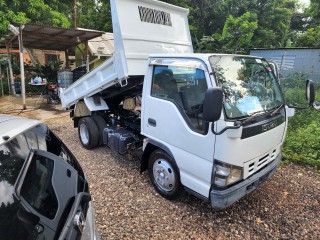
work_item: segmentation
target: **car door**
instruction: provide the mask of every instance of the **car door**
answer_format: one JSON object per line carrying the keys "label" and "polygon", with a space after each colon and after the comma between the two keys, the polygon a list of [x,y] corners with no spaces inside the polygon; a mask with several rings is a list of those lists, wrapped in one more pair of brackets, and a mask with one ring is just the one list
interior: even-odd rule
{"label": "car door", "polygon": [[56,232],[61,231],[62,227],[61,223],[65,222],[63,218],[67,217],[77,192],[77,183],[78,173],[67,163],[61,158],[49,152],[32,149],[28,157],[23,166],[15,186],[15,198],[19,200],[20,206],[17,216],[27,230],[30,232],[34,239],[51,239],[55,238]]}

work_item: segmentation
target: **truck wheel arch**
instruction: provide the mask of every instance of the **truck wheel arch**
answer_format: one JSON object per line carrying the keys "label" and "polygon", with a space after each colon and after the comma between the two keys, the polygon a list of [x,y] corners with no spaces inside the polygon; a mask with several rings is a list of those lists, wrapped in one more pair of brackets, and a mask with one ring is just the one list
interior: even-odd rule
{"label": "truck wheel arch", "polygon": [[148,143],[143,153],[140,168],[140,173],[142,173],[146,170],[148,169],[148,165],[149,157],[151,153],[158,149],[160,149],[167,153],[169,155],[176,165],[177,166],[175,159],[172,153],[168,147],[163,144],[151,139],[148,139]]}

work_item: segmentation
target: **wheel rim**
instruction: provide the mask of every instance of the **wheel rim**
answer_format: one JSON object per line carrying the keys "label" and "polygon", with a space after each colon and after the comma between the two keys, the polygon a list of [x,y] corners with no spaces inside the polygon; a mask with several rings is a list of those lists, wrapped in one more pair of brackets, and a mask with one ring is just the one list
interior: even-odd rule
{"label": "wheel rim", "polygon": [[176,182],[174,171],[170,163],[167,161],[163,159],[159,159],[153,163],[153,174],[155,182],[160,189],[168,192],[173,190],[175,186]]}
{"label": "wheel rim", "polygon": [[80,124],[80,137],[83,144],[87,145],[89,142],[89,134],[87,126],[84,124]]}

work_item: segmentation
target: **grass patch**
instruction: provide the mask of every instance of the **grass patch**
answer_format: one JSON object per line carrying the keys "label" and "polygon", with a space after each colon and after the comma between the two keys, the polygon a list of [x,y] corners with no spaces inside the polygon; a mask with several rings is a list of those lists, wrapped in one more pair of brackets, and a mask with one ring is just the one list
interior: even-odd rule
{"label": "grass patch", "polygon": [[[313,166],[318,170],[320,170],[320,112],[318,112],[314,109],[308,109],[304,110],[296,110],[296,114],[291,118],[289,120],[288,129],[286,139],[282,150],[284,162],[291,162]],[[304,88],[305,80],[299,75],[288,83],[282,86],[282,89],[287,103],[295,105],[304,105],[306,100],[304,95],[305,93]],[[319,90],[319,84],[316,84],[316,93],[318,93],[316,100],[320,101]]]}
{"label": "grass patch", "polygon": [[289,124],[286,138],[285,142],[283,146],[283,157],[285,161],[307,164],[320,169],[320,117],[319,112],[313,110],[305,110],[297,111],[296,115],[291,119],[289,120]]}

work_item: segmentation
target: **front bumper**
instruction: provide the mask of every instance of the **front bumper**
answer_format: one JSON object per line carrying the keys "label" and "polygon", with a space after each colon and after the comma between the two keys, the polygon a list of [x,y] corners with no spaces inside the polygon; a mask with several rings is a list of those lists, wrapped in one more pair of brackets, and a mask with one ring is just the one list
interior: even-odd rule
{"label": "front bumper", "polygon": [[250,193],[254,190],[263,182],[272,176],[275,172],[282,158],[281,152],[277,157],[277,158],[264,168],[260,171],[250,177],[235,185],[227,189],[223,190],[211,190],[210,194],[211,204],[213,208],[221,210],[229,206],[241,198]]}
{"label": "front bumper", "polygon": [[81,238],[81,240],[99,240],[100,238],[97,230],[95,225],[94,208],[93,203],[91,200],[89,203],[89,207],[87,211],[87,214],[85,223]]}

